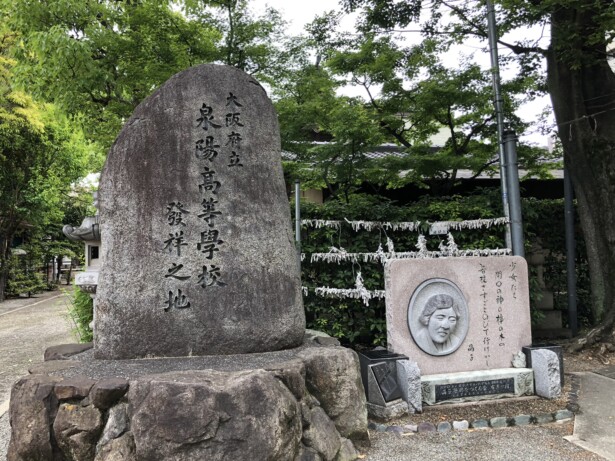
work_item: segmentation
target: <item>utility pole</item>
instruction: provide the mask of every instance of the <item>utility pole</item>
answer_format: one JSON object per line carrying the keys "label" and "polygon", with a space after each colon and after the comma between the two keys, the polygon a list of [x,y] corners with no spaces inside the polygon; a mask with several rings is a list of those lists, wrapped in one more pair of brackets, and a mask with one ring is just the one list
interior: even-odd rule
{"label": "utility pole", "polygon": [[300,182],[297,178],[295,181],[295,231],[296,245],[299,261],[300,266],[301,264],[301,226],[300,203]]}
{"label": "utility pole", "polygon": [[503,209],[504,215],[507,219],[505,240],[507,248],[512,248],[512,243],[509,202],[508,193],[509,186],[507,182],[506,163],[506,153],[504,147],[504,133],[503,102],[501,92],[501,88],[499,68],[499,61],[497,45],[497,30],[494,6],[492,0],[487,0],[488,35],[491,61],[493,92],[494,90],[494,103],[496,116],[498,140],[499,164],[499,169],[501,184],[501,192]]}
{"label": "utility pole", "polygon": [[525,257],[524,246],[520,193],[517,154],[516,146],[518,139],[513,130],[506,130],[503,135],[504,137],[504,145],[505,157],[507,161],[506,167],[509,197],[509,203],[510,221],[512,241],[512,249],[513,255],[518,256]]}

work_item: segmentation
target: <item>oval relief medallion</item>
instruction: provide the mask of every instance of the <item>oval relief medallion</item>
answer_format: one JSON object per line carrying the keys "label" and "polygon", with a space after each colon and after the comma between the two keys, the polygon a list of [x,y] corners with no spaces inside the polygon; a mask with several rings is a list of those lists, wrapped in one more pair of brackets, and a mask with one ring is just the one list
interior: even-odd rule
{"label": "oval relief medallion", "polygon": [[438,356],[449,355],[458,349],[467,335],[469,323],[469,313],[466,301],[460,289],[450,280],[437,278],[427,280],[417,287],[410,299],[407,316],[409,329],[413,339],[419,348],[430,355]]}

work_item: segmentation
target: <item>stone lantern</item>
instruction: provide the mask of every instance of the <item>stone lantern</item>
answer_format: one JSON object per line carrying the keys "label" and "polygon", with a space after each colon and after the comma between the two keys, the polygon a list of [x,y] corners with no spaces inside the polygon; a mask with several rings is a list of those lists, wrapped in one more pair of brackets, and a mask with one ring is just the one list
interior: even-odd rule
{"label": "stone lantern", "polygon": [[[63,232],[71,241],[84,242],[85,246],[85,271],[77,274],[75,280],[76,285],[89,294],[95,299],[96,290],[98,283],[98,277],[100,268],[101,242],[100,226],[98,212],[97,210],[96,216],[86,216],[81,225],[77,228],[67,225],[63,226]],[[94,191],[94,206],[97,207],[97,193]]]}

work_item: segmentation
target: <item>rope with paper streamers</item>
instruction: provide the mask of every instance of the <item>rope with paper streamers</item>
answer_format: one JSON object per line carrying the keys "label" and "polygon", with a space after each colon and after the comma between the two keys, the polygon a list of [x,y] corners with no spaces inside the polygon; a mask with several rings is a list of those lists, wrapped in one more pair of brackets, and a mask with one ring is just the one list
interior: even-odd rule
{"label": "rope with paper streamers", "polygon": [[[375,298],[384,299],[385,295],[385,290],[367,290],[363,283],[361,272],[359,270],[355,282],[355,289],[343,289],[324,287],[319,287],[315,288],[315,293],[317,296],[342,299],[343,298],[361,299],[366,306],[369,305],[369,301]],[[305,293],[308,291],[307,287],[302,287]]]}
{"label": "rope with paper streamers", "polygon": [[[331,247],[328,253],[311,253],[310,263],[321,262],[336,263],[347,262],[358,263],[379,262],[383,264],[389,259],[430,259],[452,257],[472,257],[505,256],[511,254],[511,250],[506,248],[502,249],[473,249],[459,250],[450,232],[447,238],[447,245],[441,243],[438,251],[433,251],[427,250],[426,239],[421,233],[418,238],[416,246],[419,251],[409,252],[396,252],[390,238],[387,238],[387,247],[388,251],[385,252],[380,244],[376,252],[362,253],[349,253],[343,248]],[[306,255],[302,255],[303,260]]]}
{"label": "rope with paper streamers", "polygon": [[[416,246],[418,251],[410,252],[395,252],[393,241],[387,235],[386,252],[380,243],[376,252],[366,253],[349,253],[344,248],[331,246],[328,253],[313,253],[310,258],[311,262],[322,262],[336,263],[347,262],[358,263],[379,262],[384,265],[388,259],[428,259],[452,257],[475,257],[504,256],[512,254],[509,248],[483,249],[472,249],[460,250],[449,230],[457,230],[487,228],[508,223],[507,218],[496,218],[461,221],[443,221],[430,223],[430,234],[443,234],[448,233],[446,243],[440,242],[438,251],[431,251],[427,249],[427,240],[423,234],[419,234]],[[300,224],[317,228],[332,227],[339,230],[343,222],[350,224],[355,232],[361,229],[370,231],[374,229],[385,229],[414,231],[419,229],[421,222],[403,222],[397,223],[366,221],[358,221],[302,220]],[[371,299],[385,299],[385,290],[367,290],[364,285],[360,270],[355,281],[355,288],[344,289],[325,287],[316,287],[313,292],[318,296],[332,298],[343,298],[360,299],[367,306]],[[309,292],[308,287],[302,287],[303,294],[307,296]],[[305,261],[306,255],[301,253],[301,261]]]}
{"label": "rope with paper streamers", "polygon": [[[343,223],[350,224],[355,232],[363,229],[369,231],[376,229],[380,229],[396,231],[400,230],[413,232],[419,230],[421,223],[420,221],[410,222],[389,222],[369,221],[331,220],[305,219],[301,221],[301,225],[305,227],[312,227],[317,229],[325,227],[331,227],[339,230]],[[451,230],[457,230],[489,228],[493,226],[503,225],[509,222],[504,216],[499,218],[456,221],[439,221],[431,223],[427,222],[430,227],[430,234],[445,234]]]}
{"label": "rope with paper streamers", "polygon": [[303,219],[300,224],[305,227],[312,227],[317,229],[325,227],[331,227],[339,230],[344,222],[345,223],[350,224],[355,232],[364,229],[368,231],[371,231],[375,229],[381,229],[397,231],[397,230],[412,231],[418,230],[421,223],[419,221],[415,222],[390,222],[368,221],[358,220],[360,221],[352,221],[345,219],[343,221],[338,220]]}
{"label": "rope with paper streamers", "polygon": [[429,230],[430,234],[445,234],[452,230],[463,230],[468,229],[472,230],[486,228],[494,226],[507,224],[510,221],[504,217],[499,218],[470,220],[462,221],[440,221],[429,224],[431,225]]}

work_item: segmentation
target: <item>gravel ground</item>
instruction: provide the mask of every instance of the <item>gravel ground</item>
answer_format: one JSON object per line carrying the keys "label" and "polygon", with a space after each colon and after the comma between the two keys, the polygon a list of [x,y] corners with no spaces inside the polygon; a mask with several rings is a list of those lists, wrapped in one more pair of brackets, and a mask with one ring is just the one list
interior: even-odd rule
{"label": "gravel ground", "polygon": [[5,303],[1,303],[3,308],[0,314],[0,405],[8,399],[12,383],[22,376],[26,375],[29,367],[34,363],[42,361],[44,350],[50,346],[75,341],[70,332],[68,322],[64,316],[66,312],[66,301],[61,292],[46,292],[38,296],[34,302],[38,304],[23,308],[18,303],[27,300],[12,300],[8,302],[14,305],[13,309],[5,309]]}
{"label": "gravel ground", "polygon": [[495,461],[578,461],[600,461],[605,459],[562,439],[561,437],[572,434],[572,422],[563,425],[554,423],[549,425],[471,431],[442,434],[418,434],[403,436],[390,433],[382,433],[370,431],[372,446],[364,460],[369,461],[406,461],[418,459],[450,461],[484,460]]}

